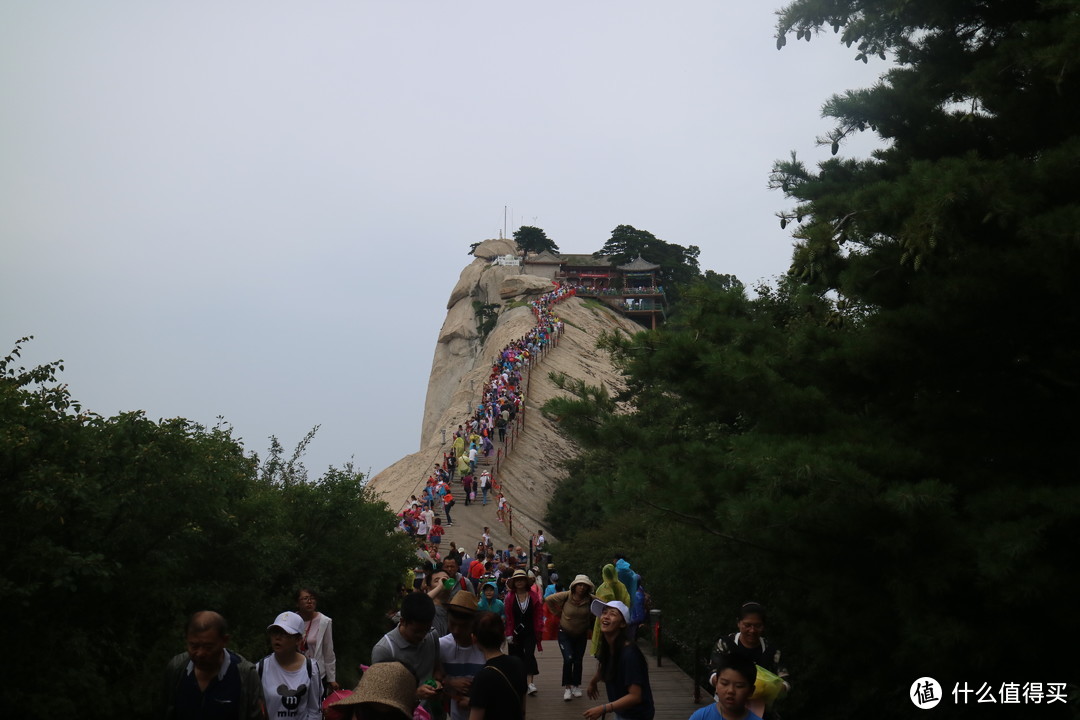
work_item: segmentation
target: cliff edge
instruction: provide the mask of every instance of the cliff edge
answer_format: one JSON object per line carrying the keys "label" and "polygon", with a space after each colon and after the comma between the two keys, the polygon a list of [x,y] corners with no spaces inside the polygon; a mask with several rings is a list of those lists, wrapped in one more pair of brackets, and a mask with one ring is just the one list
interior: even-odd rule
{"label": "cliff edge", "polygon": [[[471,416],[496,355],[508,344],[524,335],[536,322],[528,301],[554,288],[550,279],[522,274],[522,267],[493,264],[494,257],[519,254],[512,240],[486,240],[474,250],[475,259],[464,268],[448,300],[446,318],[437,339],[425,403],[419,451],[405,457],[371,478],[370,485],[398,512],[413,494],[419,494],[426,480],[449,447],[453,431]],[[484,525],[491,527],[496,544],[526,543],[531,533],[541,526],[548,501],[563,473],[560,462],[573,456],[577,450],[540,411],[543,404],[560,392],[547,376],[554,371],[613,389],[622,383],[607,354],[595,348],[600,333],[618,330],[632,334],[643,327],[598,302],[572,297],[556,305],[553,312],[566,324],[560,342],[533,367],[525,399],[525,426],[517,437],[511,452],[500,463],[499,479],[514,511],[513,535],[496,521],[495,504],[465,506],[458,483],[453,484],[457,501],[451,513],[454,523],[445,534],[444,547],[452,540],[472,551]],[[498,321],[481,342],[474,303],[498,306]]]}

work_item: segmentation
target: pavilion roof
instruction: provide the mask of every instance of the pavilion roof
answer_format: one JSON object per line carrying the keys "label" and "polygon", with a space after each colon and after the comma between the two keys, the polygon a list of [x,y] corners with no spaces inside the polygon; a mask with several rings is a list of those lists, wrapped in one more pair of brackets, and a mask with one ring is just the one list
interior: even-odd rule
{"label": "pavilion roof", "polygon": [[562,263],[564,261],[559,257],[547,250],[535,255],[526,259],[526,264],[552,264],[557,265]]}
{"label": "pavilion roof", "polygon": [[559,257],[563,265],[577,266],[578,267],[584,266],[595,267],[610,267],[610,258],[605,256],[599,257],[595,257],[591,254],[561,254]]}
{"label": "pavilion roof", "polygon": [[651,271],[659,269],[661,266],[657,264],[651,263],[643,259],[640,254],[633,261],[616,267],[620,270],[630,272]]}

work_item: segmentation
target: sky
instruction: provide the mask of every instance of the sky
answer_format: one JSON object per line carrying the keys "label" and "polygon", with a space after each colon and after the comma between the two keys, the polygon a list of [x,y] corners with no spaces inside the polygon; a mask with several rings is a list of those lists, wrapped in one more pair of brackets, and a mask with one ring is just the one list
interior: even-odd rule
{"label": "sky", "polygon": [[[774,9],[768,2],[602,0],[546,3],[404,0],[97,2],[8,0],[0,12],[0,352],[30,334],[22,365],[64,359],[62,378],[84,407],[104,415],[142,409],[151,419],[185,417],[210,427],[224,417],[248,450],[264,454],[273,434],[290,450],[316,425],[320,426],[304,460],[312,476],[349,461],[375,473],[418,448],[426,385],[445,306],[473,243],[525,225],[541,226],[564,253],[598,250],[618,224],[631,224],[671,243],[699,246],[701,268],[736,275],[749,286],[785,272],[793,242],[774,214],[789,204],[766,184],[772,163],[794,152],[812,165],[829,154],[813,141],[832,127],[820,109],[831,94],[874,84],[884,64],[863,64],[830,33],[776,51]],[[840,154],[864,158],[875,145],[872,137],[859,137]]]}

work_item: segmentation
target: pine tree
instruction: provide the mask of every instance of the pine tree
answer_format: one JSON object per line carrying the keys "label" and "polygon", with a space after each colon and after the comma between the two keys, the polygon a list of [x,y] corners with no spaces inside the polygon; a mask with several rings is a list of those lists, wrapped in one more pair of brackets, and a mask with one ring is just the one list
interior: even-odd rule
{"label": "pine tree", "polygon": [[[1075,445],[1080,304],[1073,286],[1080,254],[1080,203],[1071,182],[1080,164],[1080,101],[1075,54],[1080,44],[1080,14],[1074,1],[801,0],[779,12],[778,45],[834,29],[863,62],[882,55],[895,63],[875,87],[834,96],[824,107],[838,126],[820,141],[838,154],[849,134],[875,131],[887,145],[868,159],[832,158],[810,170],[794,156],[773,168],[772,183],[795,203],[779,215],[796,240],[791,269],[782,283],[749,299],[741,288],[705,283],[687,293],[679,314],[664,329],[606,341],[628,378],[614,411],[592,401],[589,389],[566,386],[581,399],[554,400],[546,407],[587,449],[558,493],[550,523],[562,538],[576,531],[572,493],[583,500],[579,527],[590,540],[617,534],[663,605],[668,629],[683,627],[687,643],[733,629],[729,618],[740,602],[753,598],[774,606],[770,634],[788,649],[796,687],[780,711],[786,716],[901,717],[915,710],[907,694],[914,679],[926,674],[943,682],[950,717],[985,717],[986,705],[957,705],[949,693],[954,684],[1067,682],[1071,642],[1078,634],[1072,575],[1080,501]],[[709,571],[686,580],[686,554],[701,559],[704,550]],[[998,707],[1028,717],[1031,707]]]}
{"label": "pine tree", "polygon": [[556,253],[560,252],[558,246],[548,237],[543,229],[532,226],[521,226],[518,230],[514,231],[513,238],[526,256],[530,253],[539,254],[545,251]]}

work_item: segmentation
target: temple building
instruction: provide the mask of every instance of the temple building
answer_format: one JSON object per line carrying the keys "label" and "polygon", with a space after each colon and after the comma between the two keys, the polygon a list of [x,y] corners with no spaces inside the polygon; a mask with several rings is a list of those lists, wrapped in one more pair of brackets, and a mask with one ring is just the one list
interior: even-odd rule
{"label": "temple building", "polygon": [[556,254],[546,251],[524,259],[525,272],[547,278],[575,288],[578,295],[584,297],[594,297],[650,328],[654,329],[666,319],[667,300],[659,276],[660,265],[648,261],[639,256],[629,263],[616,266],[606,257],[595,257],[591,254]]}

